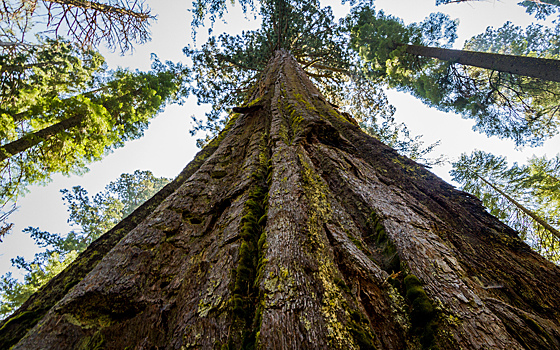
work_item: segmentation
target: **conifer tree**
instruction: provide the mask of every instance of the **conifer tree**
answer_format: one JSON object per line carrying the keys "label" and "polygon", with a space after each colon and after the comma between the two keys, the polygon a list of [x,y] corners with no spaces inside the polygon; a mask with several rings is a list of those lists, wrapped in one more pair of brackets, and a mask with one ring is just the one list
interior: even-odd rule
{"label": "conifer tree", "polygon": [[560,186],[559,175],[560,165],[558,156],[550,160],[534,157],[529,160],[528,164],[522,166],[515,164],[509,168],[505,157],[498,157],[482,151],[476,151],[469,155],[463,154],[459,160],[453,163],[452,175],[454,180],[462,184],[462,189],[480,198],[484,206],[495,216],[520,232],[522,238],[540,254],[557,263],[560,261],[560,223],[558,214],[560,210],[560,204],[557,190]]}
{"label": "conifer tree", "polygon": [[[495,349],[547,349],[560,347],[560,268],[531,250],[513,230],[488,213],[476,198],[452,187],[416,163],[363,132],[351,116],[340,111],[319,88],[321,80],[335,79],[349,56],[339,56],[328,27],[314,26],[314,14],[324,11],[318,1],[271,0],[259,2],[263,22],[262,29],[231,40],[232,48],[246,46],[247,52],[217,48],[203,61],[216,88],[231,80],[230,90],[199,91],[210,99],[242,90],[224,128],[173,181],[95,242],[67,268],[26,301],[22,307],[0,325],[0,345],[14,349],[105,348],[296,349],[481,349],[490,346]],[[246,86],[240,83],[253,77],[247,73],[229,79],[244,62],[257,71],[254,82]],[[217,15],[225,1],[199,1]],[[216,65],[220,54],[229,54],[222,60],[224,69]]]}
{"label": "conifer tree", "polygon": [[[43,43],[17,52],[0,55],[0,207],[12,207],[28,185],[48,182],[54,173],[72,174],[86,172],[88,163],[99,160],[111,150],[123,146],[125,141],[141,137],[150,120],[169,102],[179,102],[186,93],[183,87],[185,72],[181,65],[165,64],[155,58],[152,72],[135,72],[121,69],[114,71],[107,70],[102,56],[97,51],[83,49],[67,41],[44,39]],[[9,215],[3,215],[2,234],[6,234],[11,226],[6,220]]]}
{"label": "conifer tree", "polygon": [[99,159],[113,149],[122,146],[125,141],[135,139],[142,135],[151,118],[155,116],[167,102],[180,99],[180,92],[182,72],[178,66],[167,66],[156,61],[153,72],[146,73],[121,70],[104,73],[103,58],[96,53],[87,52],[85,57],[75,56],[76,51],[57,41],[58,50],[67,52],[60,56],[60,64],[28,68],[23,79],[19,79],[16,89],[8,86],[1,105],[3,122],[0,128],[1,151],[0,159],[2,179],[0,185],[0,198],[3,203],[16,199],[28,184],[47,182],[53,173],[70,174],[84,172],[88,163]]}
{"label": "conifer tree", "polygon": [[[560,105],[558,77],[550,76],[560,72],[557,46],[559,27],[550,29],[537,25],[532,25],[525,31],[508,23],[497,30],[490,28],[484,33],[467,42],[463,51],[447,50],[454,38],[455,23],[445,16],[433,14],[422,23],[405,26],[400,19],[374,10],[368,7],[356,9],[348,20],[352,35],[353,46],[367,62],[364,68],[371,79],[411,93],[427,104],[444,111],[451,111],[476,120],[475,130],[500,137],[513,139],[517,145],[537,145],[558,133],[558,126]],[[431,59],[426,57],[435,57],[440,59]]]}

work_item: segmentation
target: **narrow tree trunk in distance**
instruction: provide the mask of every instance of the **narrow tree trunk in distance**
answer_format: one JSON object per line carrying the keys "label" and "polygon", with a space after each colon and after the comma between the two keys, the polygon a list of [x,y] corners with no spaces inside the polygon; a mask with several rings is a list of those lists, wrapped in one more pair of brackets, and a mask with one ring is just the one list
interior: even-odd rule
{"label": "narrow tree trunk in distance", "polygon": [[503,191],[497,186],[493,184],[487,180],[483,177],[475,173],[476,176],[493,189],[508,200],[512,204],[535,221],[552,234],[558,238],[560,238],[560,232],[539,216],[535,213],[522,205],[513,198]]}
{"label": "narrow tree trunk in distance", "polygon": [[113,14],[129,16],[143,20],[147,20],[151,17],[149,13],[140,12],[136,12],[122,7],[118,7],[109,5],[94,1],[80,0],[45,0],[48,2],[55,3],[72,7],[76,7],[81,8],[85,10],[90,9],[103,13],[108,14]]}
{"label": "narrow tree trunk in distance", "polygon": [[530,57],[509,55],[461,50],[447,49],[435,47],[430,47],[414,45],[405,45],[407,53],[420,56],[436,58],[441,60],[488,69],[552,81],[560,82],[560,60]]}
{"label": "narrow tree trunk in distance", "polygon": [[0,162],[12,156],[22,152],[32,147],[37,145],[55,135],[63,131],[79,126],[85,120],[85,115],[81,114],[61,121],[38,131],[23,136],[19,139],[11,142],[0,147]]}
{"label": "narrow tree trunk in distance", "polygon": [[[534,253],[512,230],[487,213],[479,202],[456,190],[420,166],[367,135],[330,106],[287,52],[279,50],[254,88],[250,104],[263,106],[250,113],[233,115],[225,131],[213,143],[214,151],[195,159],[197,170],[129,232],[110,231],[99,240],[112,243],[100,251],[94,246],[0,326],[0,346],[13,345],[13,349],[128,349],[429,349],[560,349],[560,268]],[[50,301],[40,312],[33,313],[43,299]],[[71,271],[79,269],[83,272],[76,278]],[[84,256],[96,256],[96,260],[84,260]]]}
{"label": "narrow tree trunk in distance", "polygon": [[[0,162],[12,156],[25,151],[30,148],[37,145],[61,132],[68,130],[81,125],[86,118],[86,114],[80,114],[58,122],[50,126],[35,132],[23,136],[19,139],[0,147]],[[138,94],[142,88],[140,88],[120,96],[115,99],[117,101],[125,96]],[[13,120],[17,121],[22,119],[26,112],[21,112],[12,116]],[[107,87],[103,87],[83,94],[85,96],[105,89]],[[70,100],[70,98],[62,100]]]}

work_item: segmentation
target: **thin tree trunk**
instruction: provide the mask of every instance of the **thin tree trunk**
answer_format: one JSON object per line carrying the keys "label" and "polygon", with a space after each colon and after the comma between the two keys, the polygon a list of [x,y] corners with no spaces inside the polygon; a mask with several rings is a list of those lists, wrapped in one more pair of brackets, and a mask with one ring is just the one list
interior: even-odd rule
{"label": "thin tree trunk", "polygon": [[0,162],[12,156],[25,151],[30,148],[37,145],[46,140],[61,132],[81,125],[85,118],[85,114],[80,114],[69,118],[33,133],[27,134],[19,139],[4,145],[0,147]]}
{"label": "thin tree trunk", "polygon": [[526,208],[498,187],[487,180],[483,177],[478,174],[473,172],[474,175],[476,176],[493,189],[505,198],[516,207],[535,221],[552,234],[558,238],[560,238],[560,232],[535,213],[532,211]]}
{"label": "thin tree trunk", "polygon": [[441,60],[488,69],[552,81],[560,82],[560,60],[508,55],[460,50],[447,49],[435,47],[430,47],[414,45],[405,45],[407,53],[420,56],[436,58]]}
{"label": "thin tree trunk", "polygon": [[28,69],[36,67],[43,67],[51,65],[60,65],[66,63],[62,61],[50,61],[48,62],[44,62],[28,64],[18,65],[8,65],[0,66],[0,72],[10,72],[8,73],[17,72],[22,72]]}
{"label": "thin tree trunk", "polygon": [[[528,1],[533,2],[537,4],[546,5],[560,6],[560,2],[556,0],[525,0]],[[482,0],[444,0],[440,2],[443,4],[458,3],[473,1],[484,1]]]}
{"label": "thin tree trunk", "polygon": [[134,217],[136,225],[109,231],[91,246],[68,268],[22,306],[12,317],[0,324],[0,347],[16,349],[126,349],[253,349],[560,349],[560,268],[539,256],[518,238],[515,232],[487,213],[478,201],[453,188],[417,164],[363,133],[328,103],[289,54],[280,49],[271,60],[247,103],[263,107],[232,116],[226,129],[189,166],[192,172],[182,174],[184,181],[160,197],[167,197]]}
{"label": "thin tree trunk", "polygon": [[[23,136],[19,139],[0,147],[0,162],[12,156],[25,151],[30,148],[37,145],[63,131],[69,130],[80,125],[84,122],[86,115],[81,114],[66,119],[40,130]],[[28,111],[15,114],[12,117],[15,122],[22,120],[27,112]],[[115,99],[118,100],[129,95],[133,95],[139,93],[142,88],[140,88],[120,96]],[[104,90],[107,87],[103,87],[81,94],[85,96]],[[61,101],[69,100],[75,97],[64,99]]]}
{"label": "thin tree trunk", "polygon": [[146,20],[151,17],[149,13],[137,12],[122,7],[118,7],[105,4],[99,2],[82,0],[46,0],[46,1],[63,5],[85,9],[90,9],[98,11],[106,14],[110,14],[108,13],[123,15],[135,18],[142,20]]}

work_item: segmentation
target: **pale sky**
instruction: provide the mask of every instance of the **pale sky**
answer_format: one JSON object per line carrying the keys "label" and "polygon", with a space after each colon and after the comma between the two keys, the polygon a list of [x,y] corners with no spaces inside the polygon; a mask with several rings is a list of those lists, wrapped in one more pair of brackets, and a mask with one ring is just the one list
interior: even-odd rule
{"label": "pale sky", "polygon": [[[20,254],[30,261],[38,250],[30,238],[20,231],[29,226],[38,227],[44,231],[66,233],[71,229],[66,222],[68,216],[59,191],[64,188],[81,185],[92,195],[100,191],[110,182],[123,173],[131,173],[135,170],[151,170],[156,176],[175,177],[199,150],[195,145],[196,137],[190,137],[191,115],[202,116],[208,107],[196,105],[196,99],[192,98],[182,106],[172,105],[152,121],[143,138],[128,143],[122,148],[115,151],[100,162],[92,164],[89,172],[82,176],[67,177],[55,175],[52,182],[45,186],[32,186],[29,193],[18,201],[19,210],[10,219],[16,224],[13,231],[0,245],[0,275],[11,269],[10,259]],[[509,161],[523,163],[532,155],[547,155],[551,157],[560,151],[560,136],[545,142],[543,147],[516,149],[512,141],[490,138],[472,131],[473,121],[463,119],[456,115],[428,108],[411,96],[395,91],[388,91],[389,101],[397,107],[396,120],[405,123],[413,135],[423,134],[426,144],[441,140],[433,155],[445,154],[452,160],[457,159],[461,153],[469,153],[476,148],[507,157]],[[516,4],[519,0],[489,1],[463,3],[436,7],[435,0],[376,0],[376,8],[401,18],[407,23],[421,21],[432,12],[442,12],[460,20],[455,48],[461,48],[465,40],[484,31],[488,26],[501,27],[507,20],[524,27],[535,20]],[[187,9],[191,7],[191,0],[182,1],[168,0],[149,0],[146,2],[159,19],[152,25],[152,40],[145,45],[137,46],[133,54],[120,55],[102,50],[111,68],[119,66],[143,70],[150,69],[150,53],[156,53],[162,60],[185,61],[182,48],[192,42],[190,27],[191,16]],[[247,21],[240,10],[239,5],[229,11],[226,24],[218,22],[213,31],[217,34],[226,31],[231,34],[257,28],[260,23],[256,20]],[[321,4],[334,6],[336,16],[343,16],[349,9],[339,5],[340,1],[329,0]],[[432,171],[445,180],[450,181],[448,173],[451,166],[434,167]],[[198,45],[204,43],[206,30],[201,27],[197,40]]]}

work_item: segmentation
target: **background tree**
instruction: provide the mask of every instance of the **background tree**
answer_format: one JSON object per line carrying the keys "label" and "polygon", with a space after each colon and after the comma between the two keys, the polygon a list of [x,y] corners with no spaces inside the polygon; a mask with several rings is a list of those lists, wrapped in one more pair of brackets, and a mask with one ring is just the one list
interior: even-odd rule
{"label": "background tree", "polygon": [[[526,0],[518,3],[518,5],[526,8],[526,12],[530,14],[534,14],[537,19],[544,19],[558,11],[560,4],[559,0]],[[436,5],[441,5],[455,3],[459,3],[469,1],[475,1],[473,0],[436,0]]]}
{"label": "background tree", "polygon": [[34,261],[26,261],[21,257],[12,260],[13,265],[19,269],[27,271],[22,282],[13,277],[12,273],[7,273],[0,277],[0,318],[6,317],[21,305],[31,295],[70,264],[91,243],[128,215],[168,183],[169,179],[155,177],[151,171],[142,171],[138,170],[131,174],[124,173],[117,179],[109,183],[103,192],[98,193],[90,198],[86,190],[80,186],[75,186],[71,190],[65,189],[61,191],[69,212],[69,224],[81,228],[77,231],[73,230],[64,235],[42,231],[38,228],[30,227],[24,230],[36,243],[39,247],[47,249],[36,255]]}
{"label": "background tree", "polygon": [[[0,205],[15,202],[29,184],[47,183],[53,173],[72,174],[86,171],[88,163],[98,160],[113,149],[123,146],[126,141],[141,137],[149,122],[168,102],[180,102],[187,92],[184,88],[185,71],[181,65],[165,64],[155,58],[152,71],[147,73],[123,70],[107,71],[104,65],[104,59],[97,52],[81,49],[67,42],[47,40],[45,45],[32,48],[27,52],[18,54],[16,61],[11,60],[13,56],[0,56],[5,75],[2,75],[2,94],[0,98],[0,117],[2,121],[0,128],[0,175]],[[9,223],[5,222],[4,227],[9,227]]]}
{"label": "background tree", "polygon": [[505,157],[498,157],[482,151],[477,151],[469,155],[463,154],[459,161],[453,163],[452,175],[454,180],[462,184],[462,189],[480,198],[484,206],[495,216],[518,231],[526,242],[541,255],[556,263],[560,262],[560,215],[560,203],[558,193],[560,185],[560,160],[559,155],[549,161],[544,157],[540,158],[534,157],[529,160],[527,165],[521,165],[515,164],[509,168]]}
{"label": "background tree", "polygon": [[[148,121],[173,94],[171,85],[180,83],[182,74],[175,69],[170,75],[163,73],[164,65],[157,65],[159,70],[149,74],[126,72],[104,72],[104,59],[91,48],[103,41],[110,48],[124,52],[131,49],[133,43],[143,43],[149,39],[149,22],[155,19],[141,1],[90,1],[72,0],[32,1],[1,1],[0,12],[0,143],[2,148],[0,170],[2,181],[0,185],[0,206],[4,207],[6,200],[14,201],[27,184],[48,181],[52,172],[70,173],[84,171],[86,163],[98,159],[112,148],[126,140],[140,136]],[[11,226],[6,220],[11,210],[3,210],[1,233],[8,233]],[[37,24],[36,18],[46,15],[46,27]],[[118,118],[116,109],[121,107],[123,112]],[[123,97],[117,94],[115,88],[122,89]],[[59,38],[58,34],[66,34],[68,39]],[[135,91],[125,91],[130,88],[136,85]],[[145,88],[139,89],[139,84],[146,84]]]}
{"label": "background tree", "polygon": [[[411,93],[429,105],[445,111],[453,111],[476,120],[475,130],[500,137],[513,139],[517,145],[537,145],[558,132],[558,83],[509,73],[501,71],[484,69],[474,66],[460,65],[451,61],[442,61],[419,56],[418,49],[422,47],[448,45],[453,37],[454,22],[440,15],[433,15],[423,23],[404,26],[399,19],[365,7],[354,11],[349,20],[352,33],[353,46],[367,62],[365,69],[370,78]],[[465,46],[464,50],[483,51],[520,56],[546,57],[547,61],[557,64],[558,27],[551,29],[537,25],[531,26],[525,31],[508,23],[498,30],[490,28],[484,33],[470,40]]]}
{"label": "background tree", "polygon": [[27,0],[23,1],[2,0],[0,8],[0,19],[3,23],[4,40],[3,47],[14,49],[26,45],[25,37],[35,15],[46,12],[47,17],[46,26],[42,34],[57,37],[62,34],[75,44],[81,45],[85,48],[90,48],[96,46],[101,42],[105,42],[110,49],[118,49],[123,53],[132,48],[132,42],[141,44],[149,40],[149,21],[155,19],[141,1],[114,0],[106,1],[65,0]]}
{"label": "background tree", "polygon": [[[86,164],[99,159],[112,149],[123,145],[125,141],[140,137],[147,126],[150,118],[154,117],[167,102],[180,100],[181,72],[173,67],[156,62],[154,71],[149,73],[133,72],[123,70],[112,72],[104,77],[98,70],[94,73],[90,72],[74,85],[72,81],[62,81],[59,85],[49,84],[49,71],[38,70],[29,76],[29,89],[22,88],[18,92],[17,105],[6,104],[4,110],[9,112],[2,115],[7,121],[1,129],[3,143],[1,148],[4,152],[0,155],[2,179],[0,196],[4,202],[15,199],[28,184],[46,182],[51,174],[59,172],[65,174],[82,172],[87,169]],[[45,85],[32,83],[36,79],[45,82]],[[68,76],[73,78],[75,72],[70,71]],[[54,78],[60,77],[57,73]]]}

